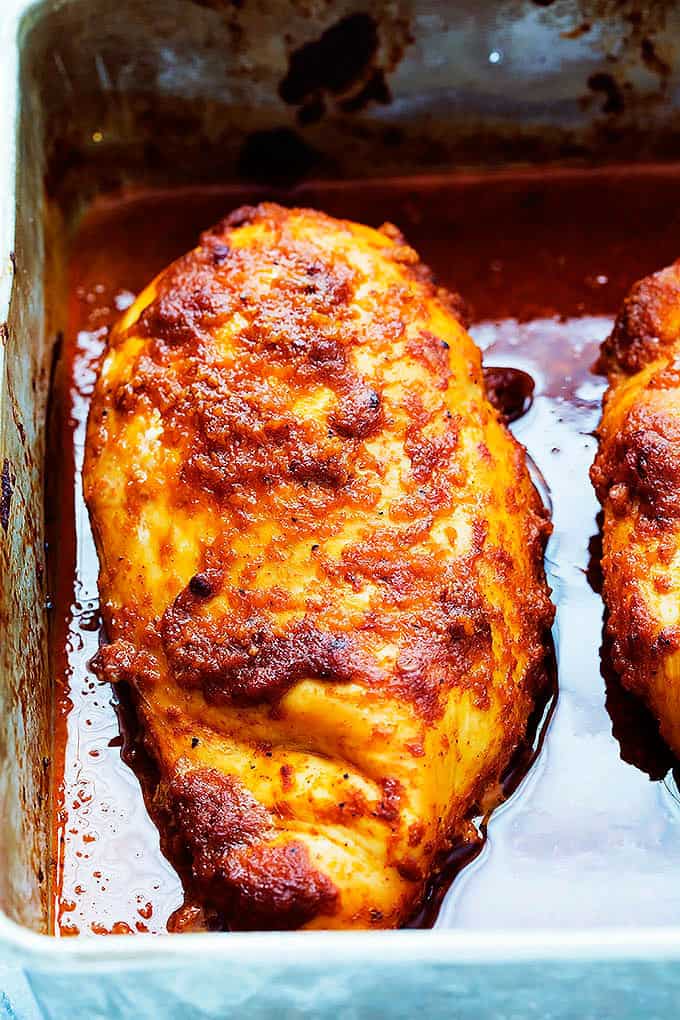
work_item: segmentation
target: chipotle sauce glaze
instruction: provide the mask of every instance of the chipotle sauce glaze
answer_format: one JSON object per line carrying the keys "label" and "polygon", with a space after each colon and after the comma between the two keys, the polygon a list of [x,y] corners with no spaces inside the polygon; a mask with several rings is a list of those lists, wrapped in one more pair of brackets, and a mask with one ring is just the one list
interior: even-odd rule
{"label": "chipotle sauce glaze", "polygon": [[[109,326],[156,272],[196,243],[199,232],[237,205],[269,197],[377,225],[388,219],[397,224],[446,286],[459,292],[471,308],[474,335],[484,352],[488,387],[529,452],[543,496],[552,506],[555,529],[545,561],[558,610],[555,632],[560,694],[553,712],[537,713],[535,736],[518,753],[505,790],[513,794],[488,820],[488,836],[456,848],[415,923],[467,928],[536,927],[672,923],[680,915],[680,816],[671,758],[641,706],[618,685],[600,659],[602,604],[598,594],[596,502],[588,479],[604,381],[591,372],[596,353],[631,282],[680,256],[680,168],[637,167],[606,170],[560,170],[333,184],[309,184],[281,195],[243,187],[102,196],[86,214],[72,243],[68,271],[68,322],[55,371],[48,478],[47,525],[53,593],[52,657],[56,692],[53,913],[56,934],[162,932],[185,898],[181,879],[163,854],[157,830],[145,806],[139,779],[149,796],[154,779],[134,737],[129,708],[108,686],[100,684],[87,666],[99,642],[96,554],[81,491],[81,470],[88,403]],[[487,819],[480,819],[480,836],[486,835]]]}

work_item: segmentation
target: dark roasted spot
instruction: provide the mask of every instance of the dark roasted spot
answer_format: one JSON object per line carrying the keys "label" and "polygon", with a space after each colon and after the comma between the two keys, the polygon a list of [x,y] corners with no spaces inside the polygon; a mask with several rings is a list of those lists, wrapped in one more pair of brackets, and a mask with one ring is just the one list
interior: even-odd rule
{"label": "dark roasted spot", "polygon": [[236,851],[226,858],[220,880],[224,909],[233,929],[297,929],[320,914],[331,915],[337,911],[340,899],[339,891],[329,878],[313,866],[306,846],[301,842],[292,842],[282,845],[259,844],[251,848]]}
{"label": "dark roasted spot", "polygon": [[320,458],[311,453],[307,453],[289,464],[289,472],[296,480],[304,485],[312,483],[332,489],[339,489],[348,484],[350,478],[346,465],[340,457],[332,456]]}
{"label": "dark roasted spot", "polygon": [[659,524],[680,518],[680,425],[674,415],[655,410],[644,405],[631,408],[622,427],[610,438],[602,444],[591,474],[601,502],[610,496],[615,514],[620,506],[626,512],[628,498],[638,499],[641,510],[649,520]]}
{"label": "dark roasted spot", "polygon": [[415,882],[422,881],[423,877],[422,868],[416,860],[412,859],[405,859],[398,862],[396,866],[397,870],[401,877],[408,881]]}
{"label": "dark roasted spot", "polygon": [[238,779],[211,768],[202,768],[183,773],[177,772],[168,786],[167,795],[174,820],[187,841],[192,852],[194,872],[201,880],[213,878],[220,870],[226,854],[238,847],[249,846],[259,839],[270,834],[273,828],[269,814]]}
{"label": "dark roasted spot", "polygon": [[364,439],[378,431],[385,424],[380,395],[374,390],[364,384],[358,383],[341,396],[338,405],[330,416],[329,423],[336,432],[345,437],[359,439]]}
{"label": "dark roasted spot", "polygon": [[178,260],[161,279],[157,296],[140,316],[138,327],[141,335],[159,339],[170,345],[178,345],[209,337],[212,329],[234,312],[234,296],[228,288],[224,287],[215,271],[210,249],[194,252]]}
{"label": "dark roasted spot", "polygon": [[100,679],[113,683],[121,682],[141,686],[147,683],[155,683],[160,676],[156,659],[146,650],[136,648],[131,642],[119,639],[109,644],[102,645],[91,661],[90,666]]}
{"label": "dark roasted spot", "polygon": [[292,765],[287,763],[280,767],[280,773],[282,784],[283,791],[289,792],[294,788],[294,769]]}
{"label": "dark roasted spot", "polygon": [[[221,498],[229,498],[238,487],[263,485],[268,488],[292,478],[304,486],[314,484],[325,488],[330,493],[339,491],[351,478],[350,451],[342,449],[337,439],[320,438],[288,410],[286,403],[262,386],[251,391],[244,388],[237,375],[232,380],[228,374],[220,372],[203,384],[188,388],[186,413],[198,426],[191,438],[181,476],[187,484],[195,484]],[[327,362],[307,360],[304,353],[300,352],[301,364],[294,367],[299,374],[312,380],[328,371]]]}
{"label": "dark roasted spot", "polygon": [[213,593],[213,589],[209,578],[201,574],[196,574],[190,579],[188,587],[192,594],[200,598],[209,598]]}
{"label": "dark roasted spot", "polygon": [[402,784],[399,780],[387,777],[379,782],[382,789],[382,796],[375,810],[376,816],[389,823],[393,823],[397,821],[399,817],[399,811],[403,794],[403,788]]}
{"label": "dark roasted spot", "polygon": [[221,618],[193,614],[181,594],[166,611],[161,621],[161,636],[170,667],[177,682],[185,687],[202,689],[207,700],[216,703],[252,704],[278,701],[295,682],[307,678],[336,682],[365,681],[376,674],[376,669],[351,636],[320,630],[307,618],[291,623],[280,634],[274,631],[269,620],[263,616],[239,614],[235,611]]}
{"label": "dark roasted spot", "polygon": [[[398,697],[412,702],[421,716],[431,721],[441,716],[448,690],[454,687],[470,688],[479,706],[488,704],[488,677],[493,670],[492,611],[470,577],[442,568],[440,572],[442,586],[439,599],[434,605],[424,608],[417,606],[403,616],[403,639],[394,676],[390,681],[391,688]],[[536,607],[537,614],[544,617],[548,626],[552,618],[552,608],[546,596],[543,604]]]}

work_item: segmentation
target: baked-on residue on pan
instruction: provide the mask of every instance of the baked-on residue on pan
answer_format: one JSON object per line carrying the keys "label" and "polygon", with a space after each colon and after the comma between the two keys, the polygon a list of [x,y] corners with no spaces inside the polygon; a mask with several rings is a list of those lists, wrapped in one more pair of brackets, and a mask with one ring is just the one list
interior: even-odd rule
{"label": "baked-on residue on pan", "polygon": [[542,674],[552,613],[542,556],[550,524],[526,469],[525,455],[485,396],[479,352],[461,324],[460,302],[437,286],[395,228],[372,229],[312,212],[268,204],[238,210],[201,237],[200,246],[162,272],[129,308],[113,332],[90,409],[84,488],[100,557],[102,610],[110,642],[97,657],[101,675],[132,686],[147,745],[160,767],[158,805],[175,837],[190,854],[194,881],[204,903],[232,927],[392,927],[414,912],[437,854],[459,833],[476,801],[494,785],[523,735]]}

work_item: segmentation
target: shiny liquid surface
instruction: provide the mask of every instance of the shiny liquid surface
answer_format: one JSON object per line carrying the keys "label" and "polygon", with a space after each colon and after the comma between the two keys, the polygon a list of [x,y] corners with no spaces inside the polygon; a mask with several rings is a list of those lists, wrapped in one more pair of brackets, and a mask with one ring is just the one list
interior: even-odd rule
{"label": "shiny liquid surface", "polygon": [[[308,186],[282,198],[376,225],[388,219],[399,226],[444,284],[460,292],[472,309],[473,334],[484,351],[490,385],[509,403],[515,433],[528,448],[542,492],[553,508],[554,528],[546,563],[558,610],[555,635],[560,691],[537,758],[510,798],[492,813],[484,845],[460,848],[456,868],[470,860],[445,894],[434,924],[466,928],[545,927],[673,923],[680,917],[680,813],[671,760],[646,713],[601,666],[602,604],[598,593],[596,502],[588,479],[604,381],[590,371],[598,349],[631,282],[680,255],[679,170],[650,167]],[[74,240],[68,269],[68,326],[56,367],[48,496],[49,556],[53,590],[52,650],[57,692],[55,858],[53,881],[54,928],[57,934],[162,931],[184,898],[181,880],[161,851],[158,833],[145,807],[138,776],[147,775],[112,690],[98,682],[86,665],[98,646],[97,562],[80,483],[87,406],[108,327],[155,272],[195,243],[199,232],[237,205],[263,196],[253,191],[226,189],[103,198],[88,212]],[[521,369],[526,377],[492,371],[498,367]]]}

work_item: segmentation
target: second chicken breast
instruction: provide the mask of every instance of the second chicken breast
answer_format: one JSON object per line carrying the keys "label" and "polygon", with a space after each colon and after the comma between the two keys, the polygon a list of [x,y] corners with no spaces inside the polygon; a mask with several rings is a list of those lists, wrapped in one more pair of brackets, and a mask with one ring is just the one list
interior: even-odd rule
{"label": "second chicken breast", "polygon": [[599,432],[600,447],[591,475],[603,508],[603,590],[614,664],[625,686],[643,698],[659,721],[661,732],[676,753],[680,755],[680,262],[636,283],[625,302],[610,338],[603,345],[602,361],[610,382]]}

